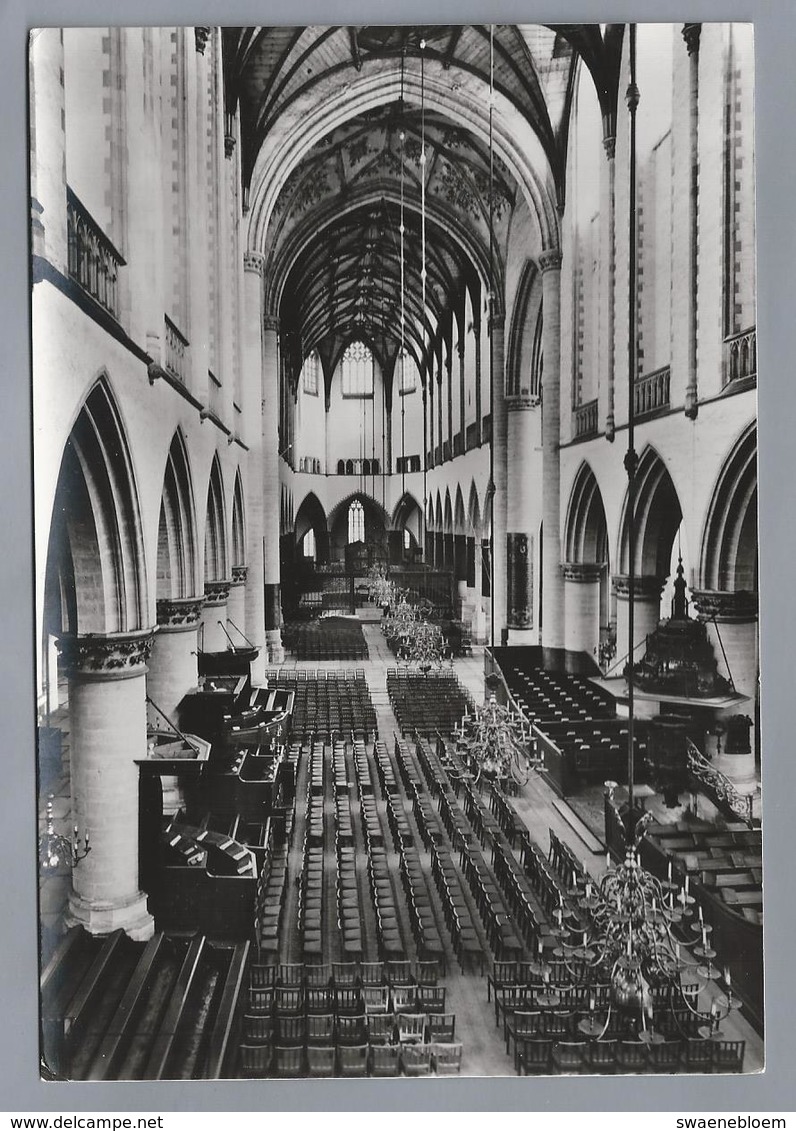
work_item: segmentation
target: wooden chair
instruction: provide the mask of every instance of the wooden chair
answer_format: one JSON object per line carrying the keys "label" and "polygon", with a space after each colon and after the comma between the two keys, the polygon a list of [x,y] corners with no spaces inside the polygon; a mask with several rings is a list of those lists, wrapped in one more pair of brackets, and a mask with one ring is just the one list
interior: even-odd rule
{"label": "wooden chair", "polygon": [[460,1075],[463,1046],[461,1042],[439,1043],[430,1043],[432,1068],[437,1075]]}
{"label": "wooden chair", "polygon": [[719,1073],[727,1073],[742,1072],[745,1053],[745,1041],[741,1040],[735,1041],[721,1040],[713,1042],[713,1071]]}
{"label": "wooden chair", "polygon": [[277,968],[276,964],[270,964],[252,963],[250,967],[250,985],[254,988],[265,988],[272,987],[276,984]]}
{"label": "wooden chair", "polygon": [[501,988],[513,986],[517,985],[517,961],[496,961],[493,965],[492,972],[487,975],[487,983],[488,1001],[490,1001],[492,991]]}
{"label": "wooden chair", "polygon": [[415,965],[415,979],[418,985],[435,986],[438,984],[440,973],[440,965],[438,960],[435,959],[431,960],[420,960]]}
{"label": "wooden chair", "polygon": [[362,962],[359,964],[361,985],[373,987],[381,986],[384,982],[384,965],[382,962],[374,961],[372,962]]}
{"label": "wooden chair", "polygon": [[617,1064],[620,1070],[625,1073],[643,1073],[647,1071],[648,1065],[648,1046],[642,1042],[631,1040],[620,1040],[617,1045]]}
{"label": "wooden chair", "polygon": [[282,963],[278,965],[277,980],[276,985],[287,987],[301,987],[304,982],[304,974],[305,968],[303,963]]}
{"label": "wooden chair", "polygon": [[713,1069],[713,1060],[714,1042],[700,1038],[688,1038],[684,1043],[683,1054],[684,1052],[683,1066],[687,1072],[704,1073],[710,1073]]}
{"label": "wooden chair", "polygon": [[306,992],[306,1010],[308,1014],[318,1013],[322,1014],[334,1011],[335,1003],[334,993],[330,986],[318,987],[308,988]]}
{"label": "wooden chair", "polygon": [[556,1073],[565,1074],[580,1074],[587,1065],[586,1057],[587,1051],[587,1041],[555,1041],[553,1045],[551,1058],[552,1068]]}
{"label": "wooden chair", "polygon": [[589,1042],[585,1059],[585,1065],[589,1072],[602,1075],[615,1073],[617,1068],[617,1040],[594,1040]]}
{"label": "wooden chair", "polygon": [[412,985],[413,981],[412,974],[412,965],[410,961],[406,960],[389,960],[386,964],[387,969],[386,971],[388,983],[391,987]]}
{"label": "wooden chair", "polygon": [[304,1076],[303,1068],[304,1052],[303,1046],[282,1047],[277,1045],[274,1049],[274,1058],[273,1069],[276,1076],[294,1078]]}
{"label": "wooden chair", "polygon": [[549,1038],[536,1036],[528,1038],[518,1038],[515,1043],[514,1066],[518,1075],[542,1075],[549,1074],[551,1070],[551,1058],[553,1042]]}
{"label": "wooden chair", "polygon": [[252,987],[249,991],[249,1002],[248,1013],[264,1016],[269,1016],[273,1013],[274,999],[274,990],[271,988],[256,988]]}
{"label": "wooden chair", "polygon": [[308,1075],[313,1078],[322,1077],[332,1077],[335,1073],[335,1063],[336,1051],[333,1046],[313,1046],[308,1044],[306,1050]]}
{"label": "wooden chair", "polygon": [[277,987],[274,993],[274,1009],[276,1014],[290,1014],[303,1013],[304,1005],[303,989],[294,987]]}
{"label": "wooden chair", "polygon": [[392,1011],[397,1014],[404,1012],[408,1012],[414,1009],[416,1000],[415,989],[413,986],[393,986],[391,992]]}
{"label": "wooden chair", "polygon": [[366,1030],[367,1038],[370,1044],[392,1044],[395,1033],[395,1017],[391,1014],[368,1014],[366,1018]]}
{"label": "wooden chair", "polygon": [[245,1042],[253,1044],[271,1043],[274,1033],[274,1019],[269,1015],[257,1015],[243,1014],[243,1034]]}
{"label": "wooden chair", "polygon": [[368,1067],[368,1044],[359,1045],[339,1045],[337,1050],[340,1075],[344,1077],[363,1077],[367,1075]]}
{"label": "wooden chair", "polygon": [[680,1066],[682,1043],[680,1039],[674,1038],[650,1045],[649,1053],[649,1070],[656,1073],[668,1073],[673,1074],[677,1072]]}
{"label": "wooden chair", "polygon": [[370,1045],[370,1075],[374,1077],[397,1077],[400,1072],[400,1057],[401,1049],[399,1045]]}
{"label": "wooden chair", "polygon": [[519,1039],[533,1037],[539,1035],[539,1029],[541,1022],[541,1014],[537,1011],[516,1011],[512,1014],[505,1017],[504,1031],[507,1055],[511,1053],[511,1042]]}
{"label": "wooden chair", "polygon": [[386,1014],[389,1010],[390,996],[390,991],[388,986],[363,986],[361,992],[361,996],[365,1011],[367,1015],[378,1013]]}
{"label": "wooden chair", "polygon": [[340,962],[334,962],[332,965],[332,977],[335,988],[354,987],[358,985],[359,979],[359,964],[355,962],[346,963]]}
{"label": "wooden chair", "polygon": [[415,989],[415,1008],[426,1013],[441,1013],[445,1012],[446,990],[445,986],[428,986],[418,985]]}
{"label": "wooden chair", "polygon": [[404,1045],[401,1049],[401,1062],[405,1076],[414,1077],[427,1076],[431,1074],[431,1055],[432,1045],[419,1043],[411,1045]]}
{"label": "wooden chair", "polygon": [[455,1021],[455,1014],[449,1013],[440,1013],[438,1014],[429,1014],[427,1022],[427,1027],[428,1041],[432,1043],[446,1043],[454,1041]]}
{"label": "wooden chair", "polygon": [[303,1044],[305,1039],[305,1019],[303,1014],[286,1014],[275,1017],[275,1039],[278,1044],[283,1046]]}
{"label": "wooden chair", "polygon": [[240,1061],[242,1074],[245,1078],[260,1079],[269,1075],[271,1067],[272,1051],[270,1045],[256,1044],[252,1045],[246,1044],[240,1044]]}
{"label": "wooden chair", "polygon": [[396,1014],[396,1027],[399,1044],[420,1043],[424,1041],[427,1022],[426,1014]]}
{"label": "wooden chair", "polygon": [[363,1008],[363,1002],[360,989],[356,987],[348,987],[335,988],[334,993],[334,1011],[339,1016],[345,1014],[354,1014],[362,1012]]}
{"label": "wooden chair", "polygon": [[313,988],[324,988],[329,986],[331,982],[331,963],[323,963],[321,964],[309,964],[304,966],[305,976],[305,984],[308,989]]}
{"label": "wooden chair", "polygon": [[338,1015],[336,1024],[338,1045],[355,1046],[364,1043],[366,1034],[365,1021],[365,1013],[354,1015]]}
{"label": "wooden chair", "polygon": [[332,1014],[313,1014],[306,1017],[306,1037],[307,1043],[316,1046],[334,1043],[335,1019]]}

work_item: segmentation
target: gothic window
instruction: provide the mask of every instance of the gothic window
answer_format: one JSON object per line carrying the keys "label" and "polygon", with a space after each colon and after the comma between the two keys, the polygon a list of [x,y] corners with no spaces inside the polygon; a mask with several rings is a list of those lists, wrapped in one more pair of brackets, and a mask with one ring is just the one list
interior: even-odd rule
{"label": "gothic window", "polygon": [[310,528],[305,535],[303,541],[303,556],[306,558],[310,558],[314,559],[316,556],[316,544],[314,530]]}
{"label": "gothic window", "polygon": [[357,542],[365,542],[365,520],[363,504],[357,499],[350,505],[348,515],[348,540],[349,544]]}
{"label": "gothic window", "polygon": [[398,356],[397,363],[399,378],[399,391],[400,395],[405,395],[413,393],[417,390],[418,376],[417,366],[414,359],[408,350],[404,349]]}
{"label": "gothic window", "polygon": [[302,372],[303,376],[302,388],[305,393],[312,396],[319,396],[320,357],[314,350],[305,360]]}
{"label": "gothic window", "polygon": [[354,341],[347,348],[343,356],[341,368],[342,391],[343,397],[372,397],[374,384],[374,358],[369,348],[362,341]]}

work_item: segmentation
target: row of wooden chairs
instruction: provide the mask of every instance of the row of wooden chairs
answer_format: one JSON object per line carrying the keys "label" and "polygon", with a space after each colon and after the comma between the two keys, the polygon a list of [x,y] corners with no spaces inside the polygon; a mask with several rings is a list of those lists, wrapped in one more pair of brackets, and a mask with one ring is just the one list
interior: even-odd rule
{"label": "row of wooden chairs", "polygon": [[455,1014],[388,1013],[348,1015],[322,1014],[264,1016],[245,1013],[243,1017],[243,1038],[246,1043],[287,1045],[304,1044],[318,1045],[327,1044],[350,1045],[366,1041],[370,1044],[404,1044],[416,1042],[449,1042],[455,1038]]}
{"label": "row of wooden chairs", "polygon": [[547,1074],[676,1073],[681,1071],[697,1073],[742,1073],[745,1050],[745,1041],[715,1041],[698,1038],[686,1039],[670,1039],[657,1043],[616,1039],[600,1041],[557,1040],[536,1036],[517,1038],[514,1059],[515,1071],[519,1074]]}
{"label": "row of wooden chairs", "polygon": [[462,1043],[455,1042],[419,1044],[408,1046],[393,1045],[313,1046],[287,1046],[241,1045],[241,1066],[244,1077],[261,1078],[271,1076],[290,1078],[372,1077],[422,1076],[459,1074],[461,1067]]}
{"label": "row of wooden chairs", "polygon": [[306,988],[374,986],[408,986],[419,983],[425,985],[437,985],[441,970],[440,964],[435,960],[417,960],[396,959],[388,961],[369,961],[318,963],[276,963],[254,962],[250,968],[251,984],[257,988],[294,987]]}

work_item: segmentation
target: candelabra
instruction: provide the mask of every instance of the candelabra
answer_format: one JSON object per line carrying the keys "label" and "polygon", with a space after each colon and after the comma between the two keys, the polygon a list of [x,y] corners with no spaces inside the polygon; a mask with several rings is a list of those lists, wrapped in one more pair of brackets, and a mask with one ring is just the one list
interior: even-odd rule
{"label": "candelabra", "polygon": [[45,832],[39,836],[38,849],[40,870],[45,873],[56,872],[64,863],[74,868],[87,856],[91,849],[89,831],[81,839],[76,823],[73,827],[73,836],[71,841],[66,837],[55,832],[53,814],[53,797],[49,796],[46,808],[46,823]]}
{"label": "candelabra", "polygon": [[[670,863],[667,880],[659,880],[641,865],[640,848],[651,815],[645,813],[635,824],[627,840],[624,862],[606,873],[598,884],[583,876],[571,894],[573,898],[566,906],[562,897],[554,915],[555,959],[563,963],[573,980],[588,987],[607,983],[611,994],[597,1006],[597,994],[589,987],[589,1014],[580,1023],[581,1032],[596,1040],[607,1034],[614,1011],[639,1015],[639,1039],[650,1044],[665,1039],[655,1027],[656,1011],[666,1008],[682,1037],[690,1034],[682,1025],[683,1010],[701,1023],[697,1031],[703,1039],[721,1036],[719,1023],[741,1004],[733,995],[729,968],[722,972],[725,992],[712,1000],[708,1014],[699,1011],[699,994],[706,984],[722,974],[713,963],[716,953],[708,943],[712,928],[704,922],[701,907],[695,917],[687,873],[681,886],[673,881]],[[675,928],[694,935],[696,963],[674,933]],[[609,786],[609,803],[614,806],[613,791]]]}
{"label": "candelabra", "polygon": [[473,771],[476,784],[483,774],[504,781],[510,779],[519,785],[527,784],[532,769],[542,769],[540,760],[532,750],[533,738],[525,718],[513,704],[501,706],[493,692],[483,705],[465,713],[456,734],[457,744]]}
{"label": "candelabra", "polygon": [[386,569],[379,565],[373,565],[369,571],[368,578],[371,597],[378,606],[385,607],[391,607],[395,601],[396,591],[395,584],[389,580]]}

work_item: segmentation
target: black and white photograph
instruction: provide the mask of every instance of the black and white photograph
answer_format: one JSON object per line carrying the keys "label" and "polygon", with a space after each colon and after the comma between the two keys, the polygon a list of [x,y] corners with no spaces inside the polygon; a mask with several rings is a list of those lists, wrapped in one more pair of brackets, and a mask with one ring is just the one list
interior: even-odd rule
{"label": "black and white photograph", "polygon": [[758,1074],[764,1071],[763,877],[758,593],[755,25],[745,22],[558,24],[39,27],[30,33],[28,62],[37,760],[40,1078],[51,1081],[176,1081],[369,1078]]}

